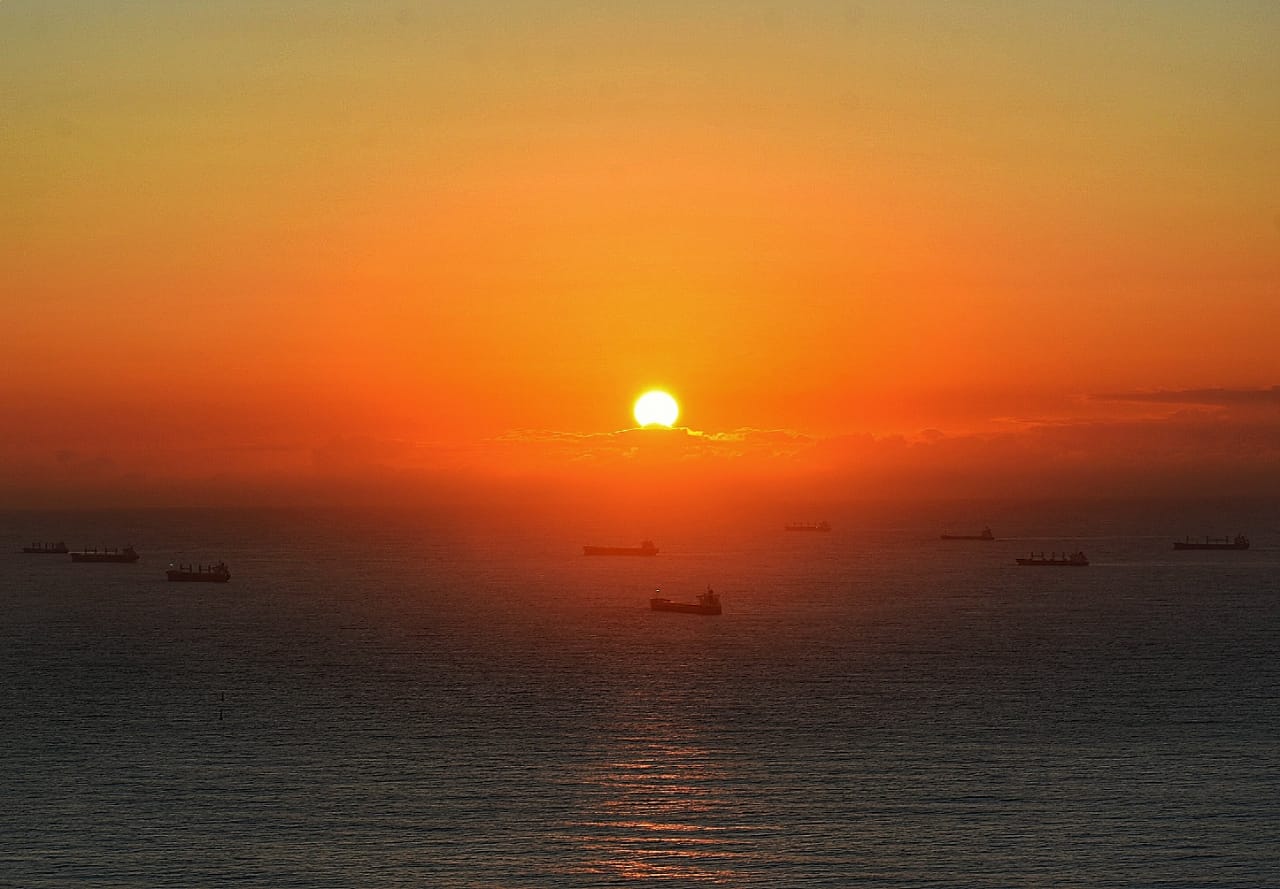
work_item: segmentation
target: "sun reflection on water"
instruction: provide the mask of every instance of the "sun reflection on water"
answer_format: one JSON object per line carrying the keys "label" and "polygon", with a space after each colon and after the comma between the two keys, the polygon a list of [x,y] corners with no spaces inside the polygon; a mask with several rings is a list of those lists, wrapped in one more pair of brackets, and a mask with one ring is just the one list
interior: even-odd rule
{"label": "sun reflection on water", "polygon": [[738,874],[734,864],[745,855],[736,835],[752,829],[741,825],[729,774],[711,748],[687,741],[655,740],[651,737],[621,736],[615,748],[585,762],[581,781],[585,795],[584,818],[567,826],[573,842],[586,854],[580,872],[624,879],[724,885],[735,883]]}

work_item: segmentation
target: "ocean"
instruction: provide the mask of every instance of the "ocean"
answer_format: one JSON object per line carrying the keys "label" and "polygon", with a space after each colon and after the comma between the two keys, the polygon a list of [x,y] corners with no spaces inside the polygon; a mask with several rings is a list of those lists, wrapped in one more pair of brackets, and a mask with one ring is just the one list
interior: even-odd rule
{"label": "ocean", "polygon": [[[186,510],[0,512],[0,887],[197,887],[857,887],[1280,887],[1280,504],[1236,503],[843,504],[814,515],[735,510],[718,517],[649,517],[642,526],[608,518],[470,519],[434,510]],[[72,563],[67,556],[20,554],[25,543],[64,539],[71,547],[135,545],[143,557],[134,565]],[[226,560],[233,574],[227,585],[166,583],[167,563]],[[720,617],[651,612],[650,595],[689,600],[709,584],[723,597]],[[1173,552],[1173,538],[1246,533],[1254,543],[1246,552]],[[1081,548],[1092,562],[1085,568],[1018,568],[1015,556]],[[662,551],[653,558],[583,557],[582,544],[632,545],[651,537]],[[831,533],[783,533],[785,521],[830,520]],[[941,541],[940,533],[975,533],[990,523],[997,542]]]}

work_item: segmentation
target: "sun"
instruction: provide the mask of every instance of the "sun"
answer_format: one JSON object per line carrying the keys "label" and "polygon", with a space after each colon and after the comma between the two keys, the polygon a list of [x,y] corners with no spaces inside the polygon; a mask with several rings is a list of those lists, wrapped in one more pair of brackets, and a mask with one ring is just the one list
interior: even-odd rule
{"label": "sun", "polygon": [[640,427],[655,426],[660,426],[669,428],[673,426],[679,414],[679,407],[675,399],[668,393],[658,390],[652,390],[645,393],[638,398],[634,406],[634,416]]}

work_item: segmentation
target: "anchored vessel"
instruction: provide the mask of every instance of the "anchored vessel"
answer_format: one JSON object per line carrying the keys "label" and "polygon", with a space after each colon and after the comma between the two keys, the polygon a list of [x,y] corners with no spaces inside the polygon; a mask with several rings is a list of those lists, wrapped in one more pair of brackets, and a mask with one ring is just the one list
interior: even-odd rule
{"label": "anchored vessel", "polygon": [[722,611],[719,597],[709,585],[706,591],[698,595],[698,603],[674,602],[667,598],[657,597],[649,599],[651,610],[710,615],[720,615]]}
{"label": "anchored vessel", "polygon": [[130,563],[138,561],[140,557],[131,545],[121,549],[100,550],[96,549],[69,553],[74,562],[101,562]]}
{"label": "anchored vessel", "polygon": [[986,526],[981,533],[976,535],[960,535],[942,534],[940,539],[947,540],[976,540],[991,541],[995,540],[992,530]]}
{"label": "anchored vessel", "polygon": [[807,522],[789,523],[784,526],[785,531],[790,531],[827,532],[831,531],[831,526],[826,520],[818,522]]}
{"label": "anchored vessel", "polygon": [[1175,550],[1245,550],[1249,548],[1249,539],[1243,535],[1237,535],[1231,540],[1225,537],[1217,538],[1205,537],[1203,541],[1193,541],[1189,536],[1183,541],[1174,541],[1173,546]]}
{"label": "anchored vessel", "polygon": [[631,556],[652,556],[657,554],[659,550],[651,540],[645,540],[637,547],[582,546],[584,555]]}
{"label": "anchored vessel", "polygon": [[205,582],[228,582],[231,576],[229,569],[224,562],[220,562],[215,565],[206,566],[202,565],[172,565],[166,572],[167,580],[172,581]]}
{"label": "anchored vessel", "polygon": [[21,549],[23,553],[38,553],[61,554],[67,554],[69,551],[64,541],[55,543],[34,543],[29,546],[25,546]]}
{"label": "anchored vessel", "polygon": [[1077,551],[1069,554],[1064,552],[1060,554],[1055,552],[1047,555],[1043,553],[1032,553],[1026,558],[1016,558],[1017,565],[1046,566],[1087,566],[1089,563],[1084,551]]}

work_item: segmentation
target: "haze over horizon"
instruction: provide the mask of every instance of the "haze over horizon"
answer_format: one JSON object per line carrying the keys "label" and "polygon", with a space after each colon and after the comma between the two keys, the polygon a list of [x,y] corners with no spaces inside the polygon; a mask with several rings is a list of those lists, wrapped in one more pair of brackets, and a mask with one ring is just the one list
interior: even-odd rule
{"label": "haze over horizon", "polygon": [[[471,490],[703,493],[711,489],[861,497],[1280,496],[1280,128],[1280,5],[1245,2],[942,5],[929,3],[653,3],[626,9],[574,3],[232,2],[157,4],[0,3],[0,281],[4,281],[5,371],[0,377],[0,504],[12,506],[277,502],[459,496]],[[631,430],[631,401],[655,386],[675,395],[682,411],[677,430]]]}

